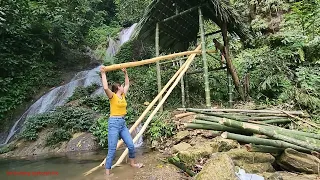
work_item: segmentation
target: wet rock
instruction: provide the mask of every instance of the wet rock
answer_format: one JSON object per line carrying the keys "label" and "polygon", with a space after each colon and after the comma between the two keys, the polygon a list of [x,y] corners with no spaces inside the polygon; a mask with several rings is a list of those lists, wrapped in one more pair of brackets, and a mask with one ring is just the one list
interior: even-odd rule
{"label": "wet rock", "polygon": [[190,145],[194,146],[202,143],[209,142],[212,140],[204,138],[201,136],[194,136],[196,137],[192,137],[188,142]]}
{"label": "wet rock", "polygon": [[198,180],[238,180],[235,173],[235,168],[231,158],[228,155],[224,154],[218,153],[208,160],[201,171],[196,175],[195,179]]}
{"label": "wet rock", "polygon": [[317,180],[319,179],[318,175],[314,174],[298,174],[287,172],[278,172],[281,176],[283,179],[284,180]]}
{"label": "wet rock", "polygon": [[258,173],[269,172],[273,172],[275,171],[272,165],[271,165],[275,160],[275,159],[272,155],[268,153],[254,152],[249,152],[245,149],[233,149],[225,153],[233,160],[233,161],[236,166],[238,166],[243,169],[248,173]]}
{"label": "wet rock", "polygon": [[189,131],[185,130],[187,131],[181,131],[177,133],[174,137],[175,142],[178,143],[188,138],[189,134]]}
{"label": "wet rock", "polygon": [[95,138],[92,134],[88,133],[80,133],[73,137],[67,144],[66,150],[67,152],[74,151],[88,151],[95,150],[99,149],[99,145],[98,144],[95,140]]}
{"label": "wet rock", "polygon": [[283,180],[283,179],[280,173],[279,172],[271,173],[266,172],[259,175],[263,176],[265,179],[266,180]]}
{"label": "wet rock", "polygon": [[178,155],[179,158],[188,166],[192,166],[198,159],[208,157],[212,154],[213,150],[213,149],[210,144],[211,143],[203,143],[195,146],[191,147],[184,151],[181,151]]}
{"label": "wet rock", "polygon": [[316,157],[315,156],[300,152],[290,148],[289,148],[287,149],[286,149],[277,161],[277,165],[278,163],[281,167],[282,168],[289,171],[294,171],[306,173],[311,174],[315,174],[319,172],[320,162],[320,160]]}
{"label": "wet rock", "polygon": [[182,142],[178,144],[173,146],[173,153],[177,153],[178,151],[178,153],[182,151],[186,151],[187,149],[193,147],[189,144],[184,142]]}
{"label": "wet rock", "polygon": [[212,146],[214,150],[212,151],[217,152],[225,152],[238,147],[240,145],[236,142],[238,141],[231,140],[229,139],[225,139],[219,136],[219,137],[214,138],[211,144],[211,146]]}

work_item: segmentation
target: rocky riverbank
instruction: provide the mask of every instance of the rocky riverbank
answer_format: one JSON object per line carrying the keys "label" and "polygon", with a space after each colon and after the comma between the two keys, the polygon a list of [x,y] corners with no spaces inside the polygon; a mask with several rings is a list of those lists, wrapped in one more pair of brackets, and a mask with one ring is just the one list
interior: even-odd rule
{"label": "rocky riverbank", "polygon": [[182,124],[189,121],[195,117],[190,112],[190,115],[179,119],[175,119],[178,130],[174,137],[171,138],[164,143],[157,145],[157,149],[162,152],[168,157],[176,157],[185,168],[197,174],[192,178],[199,180],[215,179],[220,180],[238,180],[239,170],[243,170],[247,173],[261,176],[268,180],[296,180],[304,179],[309,180],[320,179],[319,173],[320,161],[316,156],[304,153],[288,148],[285,151],[278,155],[269,153],[257,152],[250,152],[245,145],[233,140],[223,138],[213,130],[194,130],[186,129]]}

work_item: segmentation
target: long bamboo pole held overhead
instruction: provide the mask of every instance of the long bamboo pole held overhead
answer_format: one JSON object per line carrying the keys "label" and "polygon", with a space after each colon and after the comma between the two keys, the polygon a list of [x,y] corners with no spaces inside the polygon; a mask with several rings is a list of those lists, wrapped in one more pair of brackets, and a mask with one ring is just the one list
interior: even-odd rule
{"label": "long bamboo pole held overhead", "polygon": [[[148,125],[154,116],[158,111],[162,105],[171,93],[172,91],[179,82],[182,77],[189,67],[191,63],[196,55],[197,54],[192,54],[185,63],[187,63],[186,64],[182,71],[177,78],[173,84],[167,92],[161,101],[156,107],[150,115],[146,121],[138,134],[137,134],[133,140],[134,144],[144,132],[146,129]],[[128,153],[128,148],[126,148],[126,149],[115,164],[111,167],[113,168],[121,163]],[[201,46],[200,44],[196,49],[196,50],[200,50]]]}
{"label": "long bamboo pole held overhead", "polygon": [[[144,111],[134,124],[130,129],[129,132],[132,133],[132,132],[141,122],[145,117],[147,114],[154,106],[159,99],[166,91],[172,83],[178,76],[183,69],[185,68],[186,64],[185,62],[180,68],[167,83],[163,88],[162,90],[153,100]],[[90,174],[101,167],[105,164],[106,159],[104,159],[99,166],[97,166],[93,168],[85,173],[83,174],[86,176]],[[123,140],[119,140],[117,145],[117,149],[123,144]]]}
{"label": "long bamboo pole held overhead", "polygon": [[[103,69],[103,70],[107,72],[109,71],[113,71],[119,69],[125,68],[132,67],[140,66],[157,62],[163,60],[167,60],[172,59],[176,57],[181,56],[188,55],[196,53],[197,54],[201,54],[201,51],[199,50],[195,50],[197,51],[188,51],[177,53],[167,55],[156,57],[149,59],[139,61],[123,63],[119,64],[116,64],[108,66],[104,66]],[[216,52],[212,50],[211,50],[207,52]]]}

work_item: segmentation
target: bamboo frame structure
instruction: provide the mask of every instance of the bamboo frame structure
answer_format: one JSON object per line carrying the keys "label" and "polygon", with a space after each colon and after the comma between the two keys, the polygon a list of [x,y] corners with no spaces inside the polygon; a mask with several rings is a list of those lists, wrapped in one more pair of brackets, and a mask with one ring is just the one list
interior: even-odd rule
{"label": "bamboo frame structure", "polygon": [[[140,131],[135,137],[133,140],[134,144],[138,139],[142,134],[143,134],[147,127],[150,122],[154,116],[158,111],[162,105],[171,93],[182,77],[189,67],[191,63],[196,55],[197,54],[192,54],[185,63],[185,66],[182,71],[176,79],[173,84],[167,92],[161,101],[156,107],[150,115],[144,124]],[[128,153],[128,148],[126,148],[126,149],[115,164],[111,167],[113,168],[116,166],[120,165]],[[201,48],[200,44],[196,49],[197,50],[199,50]],[[163,90],[164,92],[164,89]]]}
{"label": "bamboo frame structure", "polygon": [[[144,111],[129,130],[130,134],[134,131],[133,130],[137,128],[137,127],[145,117],[147,114],[153,107],[159,99],[165,92],[176,78],[177,78],[181,71],[185,68],[186,64],[185,62],[180,68],[172,77],[163,88],[162,90],[153,100],[147,107]],[[86,176],[90,174],[95,171],[101,167],[105,164],[106,159],[105,159],[99,164],[101,165],[97,166],[86,172],[83,174]],[[123,140],[119,140],[117,144],[117,149],[123,144]],[[200,51],[192,51],[196,53]]]}
{"label": "bamboo frame structure", "polygon": [[206,55],[206,50],[205,37],[204,22],[202,13],[201,8],[201,7],[198,8],[199,16],[199,23],[201,35],[201,39],[202,53],[203,62],[204,72],[205,90],[206,103],[206,107],[209,108],[211,107],[210,92],[209,84],[208,73],[208,67]]}

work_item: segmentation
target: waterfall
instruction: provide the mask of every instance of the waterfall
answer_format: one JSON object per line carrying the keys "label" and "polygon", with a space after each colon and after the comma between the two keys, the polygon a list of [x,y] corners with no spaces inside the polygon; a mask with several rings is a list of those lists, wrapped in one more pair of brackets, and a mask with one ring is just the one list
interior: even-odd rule
{"label": "waterfall", "polygon": [[[47,112],[54,109],[55,107],[64,105],[69,97],[72,95],[74,90],[78,87],[85,87],[90,85],[93,83],[99,84],[100,88],[95,91],[92,95],[105,95],[101,82],[99,74],[101,65],[91,70],[78,72],[71,80],[70,82],[64,85],[55,88],[41,97],[25,111],[21,117],[15,122],[13,126],[10,130],[2,146],[8,143],[17,132],[19,132],[26,118],[41,113]],[[128,41],[130,38],[136,25],[137,24],[133,24],[130,28],[125,28],[120,32],[118,40],[116,41],[109,38],[109,45],[106,51],[108,56],[114,56],[118,51],[121,45]],[[140,147],[143,141],[142,136],[134,146]],[[139,127],[135,130],[140,130]]]}

